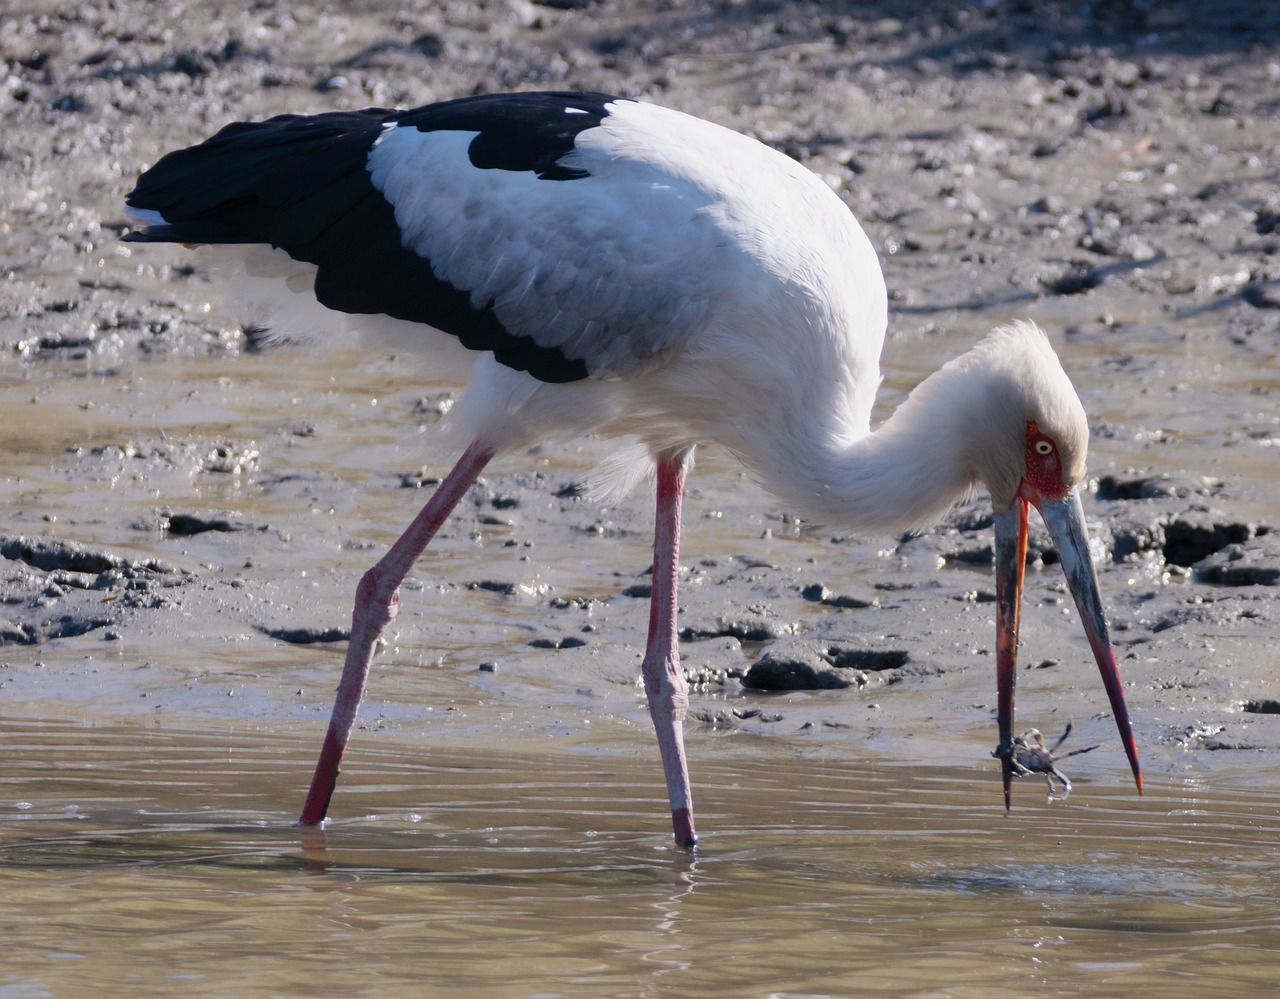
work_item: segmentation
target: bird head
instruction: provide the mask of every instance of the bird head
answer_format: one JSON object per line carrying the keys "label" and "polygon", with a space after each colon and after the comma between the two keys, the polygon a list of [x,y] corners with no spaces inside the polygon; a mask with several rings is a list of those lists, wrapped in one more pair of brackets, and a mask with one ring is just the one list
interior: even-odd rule
{"label": "bird head", "polygon": [[972,476],[986,485],[996,510],[1008,509],[1018,497],[1036,504],[1039,498],[1061,499],[1085,477],[1089,427],[1082,404],[1043,331],[1030,322],[1020,322],[997,329],[980,344],[942,369],[952,368],[959,401],[955,411],[962,428],[962,447]]}
{"label": "bird head", "polygon": [[999,744],[995,753],[1003,762],[1006,807],[1018,750],[1013,735],[1013,701],[1022,585],[1025,566],[1029,507],[1037,508],[1053,540],[1113,709],[1114,718],[1140,792],[1141,774],[1118,669],[1100,599],[1078,487],[1084,477],[1089,429],[1081,402],[1043,332],[1029,322],[1000,328],[975,348],[943,368],[936,390],[952,403],[951,445],[961,454],[970,475],[986,484],[993,503],[997,605],[997,659]]}

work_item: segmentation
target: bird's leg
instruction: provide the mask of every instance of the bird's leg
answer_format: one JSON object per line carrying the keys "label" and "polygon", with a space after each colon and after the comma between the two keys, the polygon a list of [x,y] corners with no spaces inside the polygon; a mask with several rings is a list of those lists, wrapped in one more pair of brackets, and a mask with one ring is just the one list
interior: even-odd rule
{"label": "bird's leg", "polygon": [[657,460],[656,517],[648,642],[642,666],[643,681],[658,740],[669,797],[675,842],[682,847],[693,848],[696,844],[690,785],[683,739],[683,723],[688,707],[688,688],[680,662],[676,621],[678,607],[679,541],[682,495],[690,449],[662,453]]}
{"label": "bird's leg", "polygon": [[349,644],[329,726],[298,824],[315,825],[324,820],[335,787],[341,761],[363,693],[378,637],[397,614],[400,586],[421,553],[493,456],[493,450],[474,444],[468,448],[406,530],[377,564],[366,572],[357,586]]}

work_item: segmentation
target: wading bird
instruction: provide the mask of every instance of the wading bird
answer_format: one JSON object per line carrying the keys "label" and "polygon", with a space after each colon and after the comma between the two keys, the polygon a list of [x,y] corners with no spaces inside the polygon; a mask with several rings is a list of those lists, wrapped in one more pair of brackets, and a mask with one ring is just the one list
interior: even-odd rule
{"label": "wading bird", "polygon": [[1097,662],[1139,791],[1139,765],[1089,552],[1078,488],[1084,474],[1088,432],[1083,407],[1044,334],[1027,322],[1004,327],[924,380],[878,429],[869,427],[888,312],[879,260],[859,224],[828,186],[788,157],[734,131],[658,106],[594,93],[525,93],[465,98],[411,110],[368,109],[231,124],[202,144],[168,154],[142,176],[127,201],[135,241],[214,245],[236,259],[252,300],[278,299],[315,303],[411,343],[439,371],[462,363],[471,383],[450,417],[462,456],[402,536],[358,583],[350,641],[329,727],[300,822],[324,820],[379,636],[396,614],[401,582],[455,505],[494,455],[584,433],[640,439],[656,472],[656,521],[649,635],[641,672],[663,764],[676,842],[692,848],[696,838],[682,730],[688,702],[675,628],[682,487],[695,445],[713,442],[737,456],[758,480],[812,520],[865,532],[897,531],[928,524],[981,482],[995,506],[998,721],[1006,807],[1014,761],[1013,701],[1018,624],[1029,506],[1037,507],[1054,540]]}

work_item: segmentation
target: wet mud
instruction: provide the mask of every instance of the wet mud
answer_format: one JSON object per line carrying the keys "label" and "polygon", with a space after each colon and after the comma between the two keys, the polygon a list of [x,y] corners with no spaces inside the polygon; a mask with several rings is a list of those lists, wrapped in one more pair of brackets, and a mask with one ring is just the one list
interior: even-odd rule
{"label": "wet mud", "polygon": [[[1275,648],[1280,635],[1280,511],[1275,504],[1280,423],[1280,11],[1271,3],[901,3],[365,3],[351,11],[307,3],[93,6],[35,3],[3,18],[0,128],[0,446],[0,681],[7,714],[65,719],[152,716],[322,720],[337,676],[354,585],[448,467],[430,451],[429,433],[454,391],[410,360],[351,347],[267,346],[251,320],[221,307],[215,278],[179,249],[123,245],[122,198],[141,168],[235,119],[373,105],[408,105],[498,89],[591,89],[654,100],[747,131],[802,161],[837,189],[880,250],[892,299],[880,418],[923,376],[1001,322],[1028,315],[1047,328],[1092,417],[1088,518],[1142,756],[1149,769],[1273,783],[1280,736]],[[693,472],[683,551],[682,646],[691,683],[693,746],[724,736],[781,738],[823,754],[980,763],[995,740],[990,508],[980,496],[921,534],[869,540],[802,521],[753,485],[729,458],[709,452]],[[504,458],[473,492],[412,578],[361,721],[366,728],[432,729],[435,738],[506,740],[647,726],[636,677],[645,633],[652,498],[644,491],[606,508],[585,495],[602,441]],[[1047,534],[1032,532],[1019,715],[1047,733],[1075,724],[1077,745],[1107,740],[1112,725]],[[1126,779],[1115,742],[1070,764],[1071,778]]]}

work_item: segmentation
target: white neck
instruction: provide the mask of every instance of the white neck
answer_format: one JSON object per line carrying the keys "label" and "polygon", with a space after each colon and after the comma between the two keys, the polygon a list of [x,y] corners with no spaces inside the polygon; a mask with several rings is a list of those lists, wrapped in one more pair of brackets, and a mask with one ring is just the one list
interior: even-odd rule
{"label": "white neck", "polygon": [[1087,420],[1076,394],[1044,335],[1033,324],[1023,323],[997,329],[987,339],[926,378],[873,434],[834,414],[839,407],[807,407],[808,416],[779,420],[747,430],[756,438],[743,441],[738,453],[772,490],[795,504],[800,512],[819,520],[871,533],[890,532],[923,526],[935,520],[982,482],[1001,509],[1013,501],[1026,470],[1026,431],[1032,419],[1057,441],[1068,483],[1083,478],[1088,436]]}
{"label": "white neck", "polygon": [[812,434],[795,433],[795,428],[773,426],[769,435],[775,439],[764,447],[757,445],[740,455],[768,489],[796,506],[795,512],[818,522],[870,534],[885,534],[921,527],[940,519],[953,504],[970,495],[978,480],[964,448],[956,446],[955,413],[945,411],[943,394],[918,391],[875,431],[850,441],[838,442]]}

